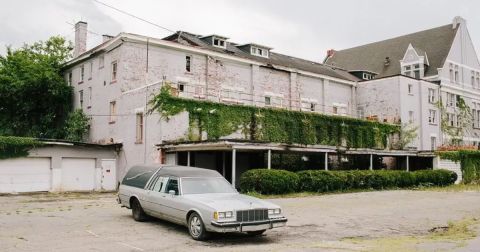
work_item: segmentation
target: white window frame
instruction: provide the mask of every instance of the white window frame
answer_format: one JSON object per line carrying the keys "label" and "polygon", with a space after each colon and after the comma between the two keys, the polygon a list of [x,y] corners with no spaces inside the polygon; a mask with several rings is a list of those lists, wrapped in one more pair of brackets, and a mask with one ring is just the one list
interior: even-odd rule
{"label": "white window frame", "polygon": [[185,70],[187,73],[191,73],[192,61],[192,56],[190,55],[186,55],[185,58]]}
{"label": "white window frame", "polygon": [[85,69],[84,65],[81,65],[80,68],[80,79],[79,84],[83,83],[84,81],[85,73]]}
{"label": "white window frame", "polygon": [[409,111],[408,116],[409,114],[409,123],[412,124],[415,122],[414,111]]}
{"label": "white window frame", "polygon": [[269,53],[268,49],[264,48],[257,47],[255,46],[251,46],[251,54],[253,55],[262,57],[267,58],[269,57]]}
{"label": "white window frame", "polygon": [[105,58],[104,55],[100,55],[102,56],[99,56],[99,69],[105,68],[104,67],[104,62]]}
{"label": "white window frame", "polygon": [[117,114],[116,101],[110,101],[109,106],[109,112],[110,110],[109,115],[110,115],[109,119],[109,122],[110,124],[115,123]]}
{"label": "white window frame", "polygon": [[83,90],[79,90],[79,105],[80,109],[83,109],[84,97],[84,92]]}
{"label": "white window frame", "polygon": [[428,88],[428,99],[429,103],[434,104],[436,101],[436,90],[432,88]]}
{"label": "white window frame", "polygon": [[272,106],[272,97],[270,96],[265,96],[264,101],[264,105],[267,106]]}
{"label": "white window frame", "polygon": [[93,61],[90,61],[89,66],[90,66],[89,69],[89,73],[88,80],[91,80],[93,75]]}
{"label": "white window frame", "polygon": [[434,125],[438,124],[437,123],[437,111],[433,109],[429,109],[429,115],[428,120],[429,124]]}
{"label": "white window frame", "polygon": [[117,81],[118,73],[118,63],[115,59],[115,61],[112,61],[111,66],[111,81],[112,83]]}
{"label": "white window frame", "polygon": [[213,36],[212,39],[212,44],[213,46],[221,48],[226,49],[226,45],[227,43],[225,39],[220,38]]}
{"label": "white window frame", "polygon": [[144,119],[144,114],[140,112],[141,113],[136,113],[135,120],[136,120],[136,124],[135,131],[136,129],[135,136],[135,144],[141,144],[143,143],[144,135],[144,131],[143,126],[144,128],[144,123],[145,117]]}
{"label": "white window frame", "polygon": [[93,91],[91,86],[89,87],[88,88],[88,101],[87,108],[90,109],[92,104],[92,93]]}
{"label": "white window frame", "polygon": [[413,92],[413,84],[408,84],[408,94],[410,95],[414,95]]}

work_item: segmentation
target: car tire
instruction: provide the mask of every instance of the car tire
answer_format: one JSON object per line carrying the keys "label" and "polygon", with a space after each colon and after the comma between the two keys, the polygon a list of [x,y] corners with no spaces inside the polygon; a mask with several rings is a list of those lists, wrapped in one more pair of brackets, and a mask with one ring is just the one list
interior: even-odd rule
{"label": "car tire", "polygon": [[194,212],[189,216],[188,221],[188,229],[191,236],[194,240],[199,240],[199,241],[207,239],[209,234],[208,233],[205,228],[203,221],[198,213]]}
{"label": "car tire", "polygon": [[135,221],[142,222],[146,221],[148,218],[148,217],[141,206],[139,201],[137,199],[133,199],[131,204],[132,214],[133,217]]}
{"label": "car tire", "polygon": [[258,230],[256,231],[249,231],[246,233],[250,236],[259,236],[263,234],[266,230]]}

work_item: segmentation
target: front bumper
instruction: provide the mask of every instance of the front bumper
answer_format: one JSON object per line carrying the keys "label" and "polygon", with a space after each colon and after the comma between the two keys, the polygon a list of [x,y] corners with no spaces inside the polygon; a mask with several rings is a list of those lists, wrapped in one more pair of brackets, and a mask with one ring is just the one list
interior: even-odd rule
{"label": "front bumper", "polygon": [[283,217],[272,219],[263,221],[247,222],[219,222],[211,221],[211,227],[209,231],[224,233],[229,232],[241,232],[256,231],[269,229],[286,226],[287,218]]}

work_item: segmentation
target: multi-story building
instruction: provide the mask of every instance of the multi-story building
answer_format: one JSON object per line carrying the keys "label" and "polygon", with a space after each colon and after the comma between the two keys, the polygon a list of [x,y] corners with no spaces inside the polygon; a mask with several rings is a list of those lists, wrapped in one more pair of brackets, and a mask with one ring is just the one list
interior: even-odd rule
{"label": "multi-story building", "polygon": [[[330,50],[324,64],[277,53],[270,47],[254,43],[238,44],[221,35],[202,36],[180,31],[161,39],[122,32],[114,37],[105,35],[103,43],[86,51],[87,24],[83,22],[76,23],[76,32],[74,58],[65,65],[65,77],[75,90],[75,108],[81,108],[91,118],[90,129],[87,141],[95,143],[123,143],[118,164],[118,178],[122,177],[128,166],[137,163],[164,162],[191,165],[219,170],[234,183],[242,170],[248,169],[255,160],[264,160],[264,156],[250,155],[254,150],[268,152],[268,168],[270,165],[272,151],[282,152],[315,153],[315,158],[321,157],[327,170],[332,154],[342,147],[342,154],[369,155],[369,168],[374,170],[374,157],[397,156],[397,167],[409,168],[409,157],[419,159],[412,164],[428,165],[431,159],[421,161],[418,152],[412,150],[431,150],[452,140],[441,129],[445,124],[454,129],[461,126],[458,107],[463,99],[473,110],[473,125],[461,139],[468,144],[477,144],[480,140],[478,136],[480,103],[480,66],[463,18],[455,18],[452,24],[383,41],[340,51]],[[418,128],[416,138],[406,145],[411,151],[397,151],[366,149],[351,150],[342,146],[296,146],[274,143],[233,142],[228,140],[234,139],[249,140],[234,134],[218,141],[195,144],[186,141],[190,125],[188,112],[184,112],[166,120],[156,111],[149,113],[149,101],[166,85],[172,86],[179,97],[230,104],[277,108],[340,116],[365,118],[387,123],[406,124]],[[170,144],[175,141],[183,144]]]}
{"label": "multi-story building", "polygon": [[[362,117],[377,118],[382,121],[402,123],[418,129],[416,138],[408,146],[421,150],[435,150],[438,146],[455,144],[476,145],[480,143],[480,125],[479,121],[480,97],[480,64],[468,31],[465,20],[456,16],[451,24],[353,48],[338,51],[330,50],[325,60],[326,64],[344,69],[362,79],[357,86],[357,105]],[[467,107],[463,106],[463,100]]]}
{"label": "multi-story building", "polygon": [[[179,31],[163,39],[158,39],[134,34],[122,33],[114,37],[104,36],[105,42],[85,52],[87,26],[86,22],[78,22],[76,26],[75,58],[65,65],[65,77],[74,88],[75,96],[75,108],[81,108],[91,119],[88,141],[96,143],[123,143],[123,149],[119,163],[120,170],[119,176],[123,175],[125,167],[137,163],[148,163],[159,159],[156,146],[167,140],[174,140],[184,138],[188,128],[188,116],[184,115],[177,116],[168,121],[162,119],[158,113],[148,113],[148,103],[154,94],[158,93],[162,84],[168,83],[176,88],[180,97],[232,104],[263,106],[356,117],[356,89],[358,78],[343,70],[318,63],[276,53],[269,47],[254,43],[238,44],[229,41],[226,37],[218,35],[201,36]],[[196,159],[198,163],[201,158],[199,153]]]}

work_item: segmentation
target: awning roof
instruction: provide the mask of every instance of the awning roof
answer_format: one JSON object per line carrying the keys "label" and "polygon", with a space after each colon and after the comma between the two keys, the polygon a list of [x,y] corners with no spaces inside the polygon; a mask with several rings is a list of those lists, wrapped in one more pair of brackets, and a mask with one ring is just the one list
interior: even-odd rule
{"label": "awning roof", "polygon": [[200,151],[226,151],[234,149],[240,151],[267,151],[269,150],[283,152],[319,153],[335,153],[339,152],[343,154],[356,154],[360,155],[365,154],[369,154],[385,156],[412,156],[433,157],[436,155],[432,152],[409,150],[381,150],[361,148],[350,148],[321,145],[305,145],[280,143],[260,142],[242,140],[232,139],[226,140],[217,140],[213,141],[209,140],[205,141],[185,142],[164,142],[166,143],[156,145],[159,149],[163,149],[167,152]]}

